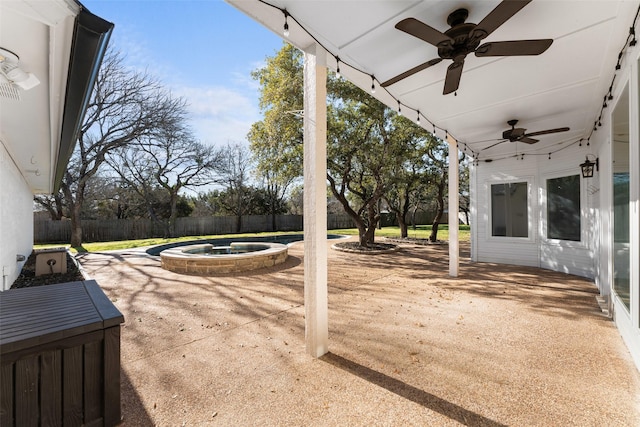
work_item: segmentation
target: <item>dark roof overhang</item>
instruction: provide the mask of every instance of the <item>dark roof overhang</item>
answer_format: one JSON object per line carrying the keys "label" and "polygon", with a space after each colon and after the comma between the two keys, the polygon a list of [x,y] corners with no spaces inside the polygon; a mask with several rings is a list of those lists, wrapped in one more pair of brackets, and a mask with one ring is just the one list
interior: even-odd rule
{"label": "dark roof overhang", "polygon": [[75,22],[71,50],[61,133],[60,144],[53,179],[53,193],[57,192],[76,143],[78,135],[106,49],[114,24],[107,21],[91,13],[82,6]]}

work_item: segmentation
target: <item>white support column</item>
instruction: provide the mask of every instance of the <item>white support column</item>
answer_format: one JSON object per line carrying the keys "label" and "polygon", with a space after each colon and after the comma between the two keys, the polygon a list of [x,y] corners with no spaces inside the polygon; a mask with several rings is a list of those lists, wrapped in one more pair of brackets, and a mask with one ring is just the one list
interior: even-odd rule
{"label": "white support column", "polygon": [[314,357],[319,357],[328,352],[328,314],[327,269],[326,156],[326,130],[327,126],[326,83],[327,76],[326,61],[326,53],[318,44],[307,49],[304,55],[304,293],[305,315],[305,338],[307,352]]}
{"label": "white support column", "polygon": [[449,275],[457,278],[459,269],[459,221],[458,217],[459,207],[459,181],[458,154],[457,141],[447,133],[447,141],[449,144],[448,194],[448,214],[449,236]]}

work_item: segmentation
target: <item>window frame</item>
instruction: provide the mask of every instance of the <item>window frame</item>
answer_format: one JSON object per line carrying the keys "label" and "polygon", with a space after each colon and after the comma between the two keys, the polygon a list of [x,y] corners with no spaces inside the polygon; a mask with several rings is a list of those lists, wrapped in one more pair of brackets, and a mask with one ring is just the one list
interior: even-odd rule
{"label": "window frame", "polygon": [[[576,169],[567,169],[563,170],[541,176],[541,207],[540,212],[541,216],[540,227],[540,234],[544,244],[555,246],[560,246],[570,248],[584,249],[587,247],[588,233],[586,225],[589,225],[588,210],[587,183],[579,171],[576,174]],[[547,190],[548,186],[548,180],[566,177],[574,175],[578,175],[580,184],[580,240],[567,240],[548,237],[548,203],[549,199]],[[587,178],[593,180],[594,178]]]}
{"label": "window frame", "polygon": [[[535,220],[534,215],[535,209],[535,200],[533,196],[534,188],[534,178],[530,176],[524,176],[522,177],[513,177],[509,179],[495,180],[486,181],[486,191],[488,204],[487,209],[488,213],[487,218],[487,225],[486,230],[487,236],[487,240],[495,242],[508,243],[508,242],[525,243],[536,242],[535,232]],[[492,186],[500,184],[515,184],[517,183],[526,183],[527,187],[527,237],[497,236],[493,236],[493,211]]]}

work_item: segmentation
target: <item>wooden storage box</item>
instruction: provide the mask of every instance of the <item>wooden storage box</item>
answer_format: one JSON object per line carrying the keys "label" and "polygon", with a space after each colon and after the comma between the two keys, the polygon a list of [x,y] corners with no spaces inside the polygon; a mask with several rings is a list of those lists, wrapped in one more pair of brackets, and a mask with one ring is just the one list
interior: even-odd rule
{"label": "wooden storage box", "polygon": [[0,426],[63,425],[112,426],[120,423],[120,324],[125,321],[122,315],[102,291],[94,280],[9,290],[0,293]]}

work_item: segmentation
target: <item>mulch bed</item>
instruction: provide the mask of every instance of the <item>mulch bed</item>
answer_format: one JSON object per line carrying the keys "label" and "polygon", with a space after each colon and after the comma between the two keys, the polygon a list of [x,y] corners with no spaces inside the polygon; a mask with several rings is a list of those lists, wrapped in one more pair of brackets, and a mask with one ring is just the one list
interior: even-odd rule
{"label": "mulch bed", "polygon": [[41,275],[36,277],[35,273],[36,259],[35,252],[32,252],[25,263],[18,278],[16,280],[11,287],[12,289],[39,286],[85,280],[75,261],[72,258],[68,251],[66,254],[67,258],[67,272],[63,274],[59,273],[55,274],[49,274]]}
{"label": "mulch bed", "polygon": [[381,243],[377,242],[366,246],[362,246],[357,242],[340,242],[333,245],[332,246],[334,249],[346,252],[366,254],[375,254],[392,252],[397,250],[400,248],[396,245],[391,243]]}
{"label": "mulch bed", "polygon": [[402,238],[399,237],[395,238],[388,238],[388,237],[384,240],[397,243],[406,243],[425,246],[430,245],[439,245],[446,244],[449,242],[441,240],[437,240],[434,242],[428,239],[422,238],[414,238],[410,237]]}

